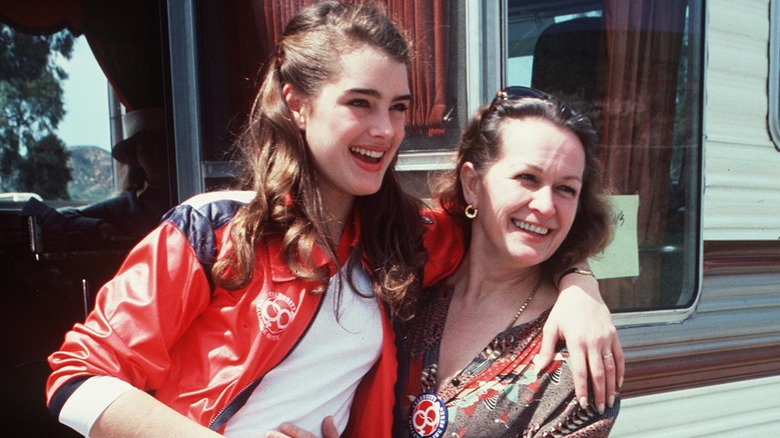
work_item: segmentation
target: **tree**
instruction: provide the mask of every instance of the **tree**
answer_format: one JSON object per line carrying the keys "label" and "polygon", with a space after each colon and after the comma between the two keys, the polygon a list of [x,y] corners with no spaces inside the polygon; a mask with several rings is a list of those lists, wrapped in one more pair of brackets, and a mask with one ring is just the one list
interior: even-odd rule
{"label": "tree", "polygon": [[67,183],[71,178],[70,170],[62,164],[67,162],[69,155],[62,140],[55,135],[51,134],[38,141],[28,148],[27,159],[21,163],[19,175],[20,184],[27,191],[41,194],[50,199],[69,199]]}
{"label": "tree", "polygon": [[72,54],[74,39],[70,33],[65,31],[50,35],[35,36],[21,33],[4,24],[0,24],[0,191],[16,191],[35,192],[47,199],[68,199],[67,183],[71,178],[66,162],[68,155],[64,144],[56,135],[57,127],[65,114],[62,83],[68,75],[56,62],[57,55],[69,60]]}

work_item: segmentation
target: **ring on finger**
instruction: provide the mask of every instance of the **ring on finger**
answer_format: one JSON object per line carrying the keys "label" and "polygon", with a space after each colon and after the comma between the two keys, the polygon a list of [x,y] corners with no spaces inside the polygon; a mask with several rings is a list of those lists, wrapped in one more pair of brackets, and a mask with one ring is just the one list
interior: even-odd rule
{"label": "ring on finger", "polygon": [[613,358],[613,354],[610,352],[608,353],[607,353],[602,356],[604,360],[611,360]]}

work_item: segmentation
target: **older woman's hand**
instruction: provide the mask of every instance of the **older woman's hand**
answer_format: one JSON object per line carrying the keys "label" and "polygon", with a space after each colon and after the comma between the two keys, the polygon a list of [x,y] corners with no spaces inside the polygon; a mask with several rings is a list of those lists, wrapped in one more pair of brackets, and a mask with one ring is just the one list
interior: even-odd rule
{"label": "older woman's hand", "polygon": [[561,280],[559,297],[551,312],[543,331],[542,348],[537,358],[537,370],[544,369],[552,360],[555,354],[555,346],[561,338],[565,340],[569,352],[570,366],[573,373],[576,397],[583,407],[587,406],[588,392],[588,378],[590,374],[595,405],[602,414],[606,406],[612,407],[616,392],[622,385],[625,367],[623,351],[609,309],[602,300],[596,279],[586,275],[566,275]]}

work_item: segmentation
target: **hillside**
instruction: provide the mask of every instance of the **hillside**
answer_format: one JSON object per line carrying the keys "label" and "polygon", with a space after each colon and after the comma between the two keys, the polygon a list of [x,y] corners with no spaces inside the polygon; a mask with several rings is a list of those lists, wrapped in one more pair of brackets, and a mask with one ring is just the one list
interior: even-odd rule
{"label": "hillside", "polygon": [[113,194],[112,158],[109,151],[96,146],[75,146],[68,148],[70,155],[67,165],[71,172],[72,179],[68,184],[68,189],[71,199],[77,201],[95,201],[105,199]]}

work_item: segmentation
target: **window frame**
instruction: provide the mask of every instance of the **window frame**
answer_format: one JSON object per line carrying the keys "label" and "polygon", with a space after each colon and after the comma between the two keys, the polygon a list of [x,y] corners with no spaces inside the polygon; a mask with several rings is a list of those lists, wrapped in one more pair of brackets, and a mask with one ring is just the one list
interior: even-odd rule
{"label": "window frame", "polygon": [[[459,110],[458,119],[462,121],[462,128],[483,102],[488,102],[500,87],[503,64],[492,62],[497,59],[503,60],[502,33],[493,24],[499,20],[506,2],[482,1],[478,2],[461,0],[459,7],[463,12],[462,22],[456,27],[461,30],[456,37],[460,47],[465,47],[461,55],[465,64],[463,71],[465,78],[465,105],[458,105]],[[447,170],[453,166],[456,154],[456,143],[438,149],[421,151],[417,150],[400,151],[396,167],[399,172]]]}
{"label": "window frame", "polygon": [[780,0],[770,0],[770,14],[768,23],[770,32],[769,41],[769,67],[768,90],[768,128],[772,142],[777,150],[780,151]]}
{"label": "window frame", "polygon": [[[496,2],[484,0],[476,7],[470,8],[469,12],[480,18],[470,21],[466,31],[472,38],[480,37],[479,45],[473,46],[469,45],[469,55],[465,61],[469,67],[467,73],[470,90],[469,97],[486,101],[493,96],[486,95],[488,88],[499,89],[506,75],[507,53],[507,21],[508,5],[507,0]],[[691,206],[695,208],[695,216],[687,230],[695,234],[693,245],[685,245],[684,250],[693,250],[694,264],[696,271],[691,277],[692,298],[687,306],[669,309],[653,309],[622,310],[612,314],[615,324],[622,327],[682,323],[695,313],[701,299],[703,271],[703,244],[702,221],[703,177],[704,118],[703,114],[705,93],[701,92],[698,103],[698,110],[691,114],[693,121],[698,124],[696,141],[697,148],[692,157],[698,171],[687,189],[694,191],[695,199]],[[694,21],[698,27],[691,32],[700,36],[698,65],[700,69],[698,83],[699,88],[704,91],[707,52],[706,15],[706,0],[693,0],[690,13],[700,18]],[[479,52],[481,48],[491,47],[500,47],[500,53]],[[478,105],[472,99],[467,107],[475,111]],[[481,65],[498,65],[493,72],[490,68],[479,69]],[[489,19],[500,20],[500,26],[486,25],[496,23]],[[777,4],[779,0],[772,0],[772,4]]]}

